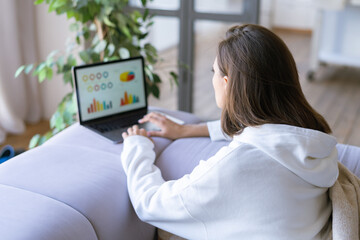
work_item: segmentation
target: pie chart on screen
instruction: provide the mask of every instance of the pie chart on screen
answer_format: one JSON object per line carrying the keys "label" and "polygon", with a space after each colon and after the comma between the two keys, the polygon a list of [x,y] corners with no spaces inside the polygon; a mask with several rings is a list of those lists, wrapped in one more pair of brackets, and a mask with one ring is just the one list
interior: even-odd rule
{"label": "pie chart on screen", "polygon": [[126,71],[128,72],[124,72],[120,74],[120,81],[125,82],[132,81],[135,77],[135,76],[134,72],[130,71]]}

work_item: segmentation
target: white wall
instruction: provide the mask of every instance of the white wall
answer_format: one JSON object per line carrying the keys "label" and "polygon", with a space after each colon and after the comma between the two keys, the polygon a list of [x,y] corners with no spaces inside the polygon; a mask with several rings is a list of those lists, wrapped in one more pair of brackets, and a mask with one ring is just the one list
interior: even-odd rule
{"label": "white wall", "polygon": [[[68,30],[70,22],[66,18],[66,16],[57,16],[54,12],[48,13],[48,5],[44,4],[35,6],[35,10],[37,31],[36,35],[38,47],[37,46],[39,60],[45,60],[48,54],[56,49],[66,52],[66,48],[65,44],[67,39],[71,36],[70,30]],[[71,89],[70,85],[65,85],[61,77],[54,73],[52,81],[46,81],[40,84],[40,90],[42,103],[43,115],[44,118],[49,119],[55,111],[58,104],[66,93],[70,93]]]}
{"label": "white wall", "polygon": [[275,27],[295,29],[308,30],[313,30],[315,25],[316,11],[316,3],[312,0],[261,0],[260,19],[261,24],[267,27]]}

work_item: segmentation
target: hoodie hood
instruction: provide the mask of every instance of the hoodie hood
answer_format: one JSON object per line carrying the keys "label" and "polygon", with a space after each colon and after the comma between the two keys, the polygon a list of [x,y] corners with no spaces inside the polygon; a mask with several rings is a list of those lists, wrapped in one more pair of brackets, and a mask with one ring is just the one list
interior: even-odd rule
{"label": "hoodie hood", "polygon": [[310,184],[320,187],[331,187],[335,182],[338,176],[338,164],[337,166],[338,156],[336,146],[337,142],[335,138],[329,135],[319,131],[286,125],[278,124],[266,124],[256,127],[246,127],[242,133],[234,137],[235,142],[247,143],[256,147],[287,168],[292,172]]}

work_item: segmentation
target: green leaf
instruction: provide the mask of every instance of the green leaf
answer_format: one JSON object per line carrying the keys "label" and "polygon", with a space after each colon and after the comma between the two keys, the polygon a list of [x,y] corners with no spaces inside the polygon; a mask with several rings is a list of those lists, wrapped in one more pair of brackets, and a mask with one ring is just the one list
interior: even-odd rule
{"label": "green leaf", "polygon": [[60,50],[53,50],[48,56],[47,58],[51,58],[55,56],[59,51]]}
{"label": "green leaf", "polygon": [[27,74],[32,70],[34,65],[33,64],[29,64],[28,67],[27,65],[24,72]]}
{"label": "green leaf", "polygon": [[45,63],[47,67],[50,67],[50,69],[53,65],[53,58],[52,57],[48,57]]}
{"label": "green leaf", "polygon": [[147,3],[147,0],[141,0],[142,6],[145,7]]}
{"label": "green leaf", "polygon": [[99,62],[100,60],[100,54],[95,52],[92,52],[90,56],[91,56],[92,63],[93,62]]}
{"label": "green leaf", "polygon": [[75,92],[72,92],[66,96],[65,108],[64,110],[63,117],[66,124],[67,125],[72,125],[76,120],[77,110],[76,97],[74,93]]}
{"label": "green leaf", "polygon": [[48,12],[51,12],[55,10],[57,11],[57,15],[58,14],[61,12],[61,14],[62,12],[57,10],[60,10],[65,4],[66,6],[67,0],[54,0],[52,1],[51,2],[49,6]]}
{"label": "green leaf", "polygon": [[58,74],[62,72],[64,67],[64,56],[60,56],[57,60],[56,63],[58,72],[57,70],[57,72]]}
{"label": "green leaf", "polygon": [[[90,19],[94,19],[95,16],[98,15],[101,10],[101,6],[91,1],[89,1],[86,7],[88,8],[89,14],[90,16],[89,17]],[[110,12],[112,10],[111,8]]]}
{"label": "green leaf", "polygon": [[81,51],[79,54],[80,58],[82,59],[84,63],[90,63],[90,57],[87,51],[85,50],[86,51]]}
{"label": "green leaf", "polygon": [[51,80],[53,76],[53,72],[52,68],[47,68],[46,74],[46,78],[49,80]]}
{"label": "green leaf", "polygon": [[57,110],[51,117],[50,120],[50,127],[51,129],[55,128],[56,119],[58,114],[59,114]]}
{"label": "green leaf", "polygon": [[77,22],[70,24],[69,28],[70,30],[70,31],[74,32],[79,30],[79,27],[78,22]]}
{"label": "green leaf", "polygon": [[108,17],[105,17],[104,19],[104,23],[109,26],[112,27],[116,27],[116,25],[112,22],[110,21]]}
{"label": "green leaf", "polygon": [[88,31],[84,31],[83,33],[83,37],[87,40],[90,36],[90,32]]}
{"label": "green leaf", "polygon": [[33,73],[33,76],[38,75],[40,71],[42,71],[46,66],[46,62],[43,62],[39,64],[35,69]]}
{"label": "green leaf", "polygon": [[72,75],[70,71],[65,73],[64,74],[63,78],[65,85],[67,83],[71,83],[72,85]]}
{"label": "green leaf", "polygon": [[39,139],[38,145],[42,145],[42,144],[53,136],[53,133],[50,131],[48,131],[45,135],[41,136],[40,141]]}
{"label": "green leaf", "polygon": [[176,72],[171,71],[170,74],[172,77],[176,85],[180,84],[178,82],[178,74],[174,73]]}
{"label": "green leaf", "polygon": [[154,84],[153,84],[151,88],[151,92],[155,97],[159,99],[160,93],[160,91],[158,87]]}
{"label": "green leaf", "polygon": [[107,43],[105,40],[102,40],[95,46],[94,51],[94,52],[99,53],[105,50]]}
{"label": "green leaf", "polygon": [[154,22],[153,21],[149,22],[146,26],[146,28],[148,28],[154,24]]}
{"label": "green leaf", "polygon": [[157,51],[155,47],[149,43],[146,43],[144,47],[147,52],[152,55],[157,56]]}
{"label": "green leaf", "polygon": [[66,104],[67,108],[65,110],[63,114],[63,121],[65,125],[70,125],[71,122],[72,124],[73,118],[73,112],[70,111],[70,109],[68,109],[69,104]]}
{"label": "green leaf", "polygon": [[17,78],[25,68],[25,65],[23,65],[19,67],[16,71],[14,76],[16,77],[14,78]]}
{"label": "green leaf", "polygon": [[91,25],[90,23],[89,30],[92,31],[97,31],[96,25],[93,23]]}
{"label": "green leaf", "polygon": [[127,38],[131,39],[132,38],[131,34],[129,30],[126,26],[123,26],[119,28],[121,29],[121,30]]}
{"label": "green leaf", "polygon": [[55,128],[60,129],[64,129],[66,126],[63,120],[62,115],[61,117],[60,115],[56,117],[55,122]]}
{"label": "green leaf", "polygon": [[160,78],[157,74],[153,74],[154,83],[161,83],[162,82]]}
{"label": "green leaf", "polygon": [[130,53],[129,50],[123,47],[121,48],[120,48],[118,52],[119,52],[120,57],[123,59],[125,59],[130,57]]}
{"label": "green leaf", "polygon": [[149,12],[149,10],[147,7],[144,12],[143,18],[144,22],[148,16]]}
{"label": "green leaf", "polygon": [[40,139],[40,134],[37,134],[33,136],[30,141],[29,146],[30,149],[36,147]]}
{"label": "green leaf", "polygon": [[38,5],[42,3],[43,3],[44,0],[36,0],[34,3],[34,5]]}
{"label": "green leaf", "polygon": [[118,60],[120,58],[117,56],[113,56],[109,58],[108,57],[108,61]]}
{"label": "green leaf", "polygon": [[[132,12],[132,15],[134,19],[134,21],[136,21],[140,18],[142,18],[142,15],[139,11],[135,10]],[[145,8],[145,13],[146,11],[147,10],[148,12],[148,9],[146,9]]]}
{"label": "green leaf", "polygon": [[107,48],[108,52],[107,56],[108,54],[108,56],[112,56],[115,50],[115,48],[114,44],[110,43]]}
{"label": "green leaf", "polygon": [[91,42],[91,44],[93,47],[97,44],[98,44],[100,40],[97,34],[93,37],[93,38]]}
{"label": "green leaf", "polygon": [[176,72],[171,71],[170,74],[171,77],[170,82],[171,89],[173,89],[173,88],[174,82],[177,87],[178,85],[178,74],[174,73]]}
{"label": "green leaf", "polygon": [[72,66],[76,66],[76,59],[71,55],[69,55],[67,61],[68,64]]}
{"label": "green leaf", "polygon": [[67,18],[68,19],[69,19],[75,16],[75,13],[74,12],[69,10],[69,11],[66,12]]}
{"label": "green leaf", "polygon": [[155,71],[154,70],[153,66],[151,64],[147,64],[147,66],[146,66],[149,70],[151,72]]}
{"label": "green leaf", "polygon": [[39,73],[38,80],[40,83],[44,81],[46,77],[47,73],[47,69],[46,68],[42,69]]}
{"label": "green leaf", "polygon": [[145,73],[148,77],[151,82],[154,82],[154,80],[152,72],[149,68],[149,64],[148,66],[145,66]]}
{"label": "green leaf", "polygon": [[139,40],[144,39],[147,37],[149,33],[147,32],[148,33],[141,34],[138,36]]}

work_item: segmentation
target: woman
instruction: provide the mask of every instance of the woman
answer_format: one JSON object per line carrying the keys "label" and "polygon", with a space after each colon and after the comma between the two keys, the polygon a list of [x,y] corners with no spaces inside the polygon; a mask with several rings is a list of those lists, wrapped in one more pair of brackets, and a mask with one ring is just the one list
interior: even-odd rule
{"label": "woman", "polygon": [[328,135],[331,131],[325,120],[307,102],[301,90],[295,63],[290,52],[282,40],[270,31],[256,24],[231,27],[227,32],[225,40],[219,43],[217,55],[213,65],[213,83],[217,105],[222,109],[221,128],[224,133],[233,138],[229,145],[219,150],[213,157],[201,162],[191,173],[178,180],[165,182],[162,178],[160,170],[154,164],[155,154],[153,150],[154,145],[147,135],[173,138],[195,136],[210,136],[214,140],[220,136],[224,136],[214,122],[203,125],[178,125],[157,114],[152,113],[144,117],[141,122],[149,121],[159,125],[162,131],[149,133],[135,126],[122,135],[125,139],[121,162],[127,175],[129,193],[133,206],[141,219],[165,230],[188,239],[325,239],[331,229],[329,222],[332,211],[327,189],[334,184],[338,175],[336,141],[332,136]]}

